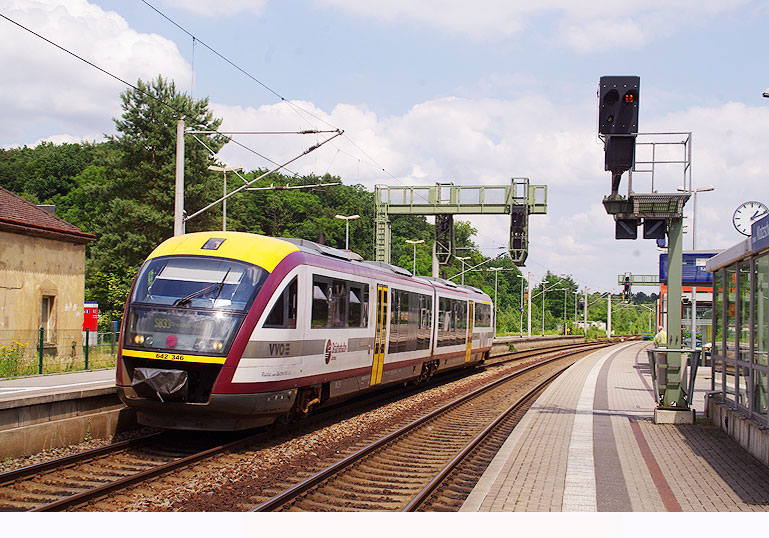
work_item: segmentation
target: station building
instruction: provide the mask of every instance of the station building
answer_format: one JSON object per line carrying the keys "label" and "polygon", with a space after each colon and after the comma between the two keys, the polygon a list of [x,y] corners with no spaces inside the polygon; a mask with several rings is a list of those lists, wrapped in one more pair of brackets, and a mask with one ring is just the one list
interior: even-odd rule
{"label": "station building", "polygon": [[713,366],[712,385],[707,407],[710,418],[757,458],[769,466],[769,416],[767,412],[767,401],[769,370],[767,355],[769,336],[769,216],[753,223],[752,236],[708,260],[706,269],[713,274],[712,347]]}
{"label": "station building", "polygon": [[0,343],[6,350],[20,348],[32,353],[39,345],[39,335],[42,328],[44,352],[49,355],[75,354],[75,350],[82,350],[82,334],[84,293],[85,245],[96,238],[77,227],[56,216],[48,209],[36,205],[0,187]]}

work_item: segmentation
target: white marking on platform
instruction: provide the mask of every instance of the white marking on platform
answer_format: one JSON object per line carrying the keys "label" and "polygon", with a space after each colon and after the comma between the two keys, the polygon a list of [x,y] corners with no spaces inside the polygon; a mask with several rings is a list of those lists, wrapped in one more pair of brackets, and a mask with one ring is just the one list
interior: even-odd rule
{"label": "white marking on platform", "polygon": [[595,364],[589,373],[583,386],[577,405],[568,454],[562,509],[565,512],[597,512],[597,504],[593,436],[593,428],[594,398],[598,375],[605,362],[609,357],[630,344],[626,344],[619,349],[613,347],[601,358]]}
{"label": "white marking on platform", "polygon": [[81,387],[85,385],[90,385],[112,383],[112,381],[104,380],[94,381],[59,385],[41,386],[10,387],[0,387],[0,393],[13,393],[29,391],[44,390],[49,390],[66,388],[77,387]]}

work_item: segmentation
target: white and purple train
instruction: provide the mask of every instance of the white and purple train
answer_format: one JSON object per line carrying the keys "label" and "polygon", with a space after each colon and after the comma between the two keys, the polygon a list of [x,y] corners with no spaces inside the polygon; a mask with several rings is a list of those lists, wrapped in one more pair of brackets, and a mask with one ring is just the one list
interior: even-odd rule
{"label": "white and purple train", "polygon": [[262,426],[281,418],[307,414],[313,408],[369,390],[391,384],[425,380],[438,371],[475,366],[487,357],[493,340],[493,307],[490,297],[478,289],[441,280],[414,276],[408,271],[388,264],[365,261],[355,254],[302,240],[275,238],[235,232],[199,232],[171,238],[157,247],[143,264],[132,287],[124,314],[117,372],[118,393],[125,404],[135,409],[140,424],[174,429],[237,430]]}

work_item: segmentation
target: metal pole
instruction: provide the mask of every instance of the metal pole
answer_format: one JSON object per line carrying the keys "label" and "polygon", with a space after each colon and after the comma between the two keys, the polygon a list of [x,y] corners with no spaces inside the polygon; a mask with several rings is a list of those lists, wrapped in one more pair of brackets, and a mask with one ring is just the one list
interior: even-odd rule
{"label": "metal pole", "polygon": [[345,219],[346,223],[346,234],[345,249],[348,250],[349,250],[349,220],[347,219]]}
{"label": "metal pole", "polygon": [[587,337],[587,321],[588,299],[588,289],[589,288],[585,287],[585,298],[583,311],[584,317],[584,322],[583,327],[585,336]]}
{"label": "metal pole", "polygon": [[523,325],[522,327],[523,319],[523,288],[524,280],[522,274],[520,276],[521,280],[520,301],[520,306],[519,310],[520,316],[520,324],[519,322],[520,336],[522,339],[523,335]]}
{"label": "metal pole", "polygon": [[[495,297],[494,301],[495,305],[494,324],[494,338],[496,338],[497,332],[497,317],[498,311],[497,296],[498,276],[499,270],[495,270]],[[463,264],[464,266],[464,261]]]}
{"label": "metal pole", "polygon": [[226,226],[227,204],[226,169],[223,172],[223,217],[222,230],[226,232]]}
{"label": "metal pole", "polygon": [[697,200],[697,190],[693,191],[692,190],[693,200],[692,227],[692,250],[696,252],[696,224],[697,204],[696,200]]}
{"label": "metal pole", "polygon": [[[668,288],[667,329],[667,348],[676,350],[681,349],[681,308],[682,286],[682,246],[683,242],[682,223],[682,218],[670,218],[668,236],[669,241],[668,258]],[[664,382],[666,387],[660,407],[684,410],[689,408],[683,394],[682,379],[684,371],[683,353],[667,352],[667,373]]]}
{"label": "metal pole", "polygon": [[84,369],[88,371],[89,353],[89,330],[90,329],[86,328],[85,333],[85,344],[84,353],[85,365]]}
{"label": "metal pole", "polygon": [[527,329],[527,336],[531,338],[531,311],[532,307],[531,284],[531,273],[529,270],[528,275],[527,285],[528,293],[528,306]]}
{"label": "metal pole", "polygon": [[182,235],[185,233],[184,212],[184,131],[185,126],[183,118],[177,121],[177,136],[176,157],[175,180],[174,215],[174,236]]}
{"label": "metal pole", "polygon": [[563,325],[564,335],[566,335],[566,313],[567,293],[568,289],[564,287],[564,308]]}
{"label": "metal pole", "polygon": [[607,326],[607,337],[611,338],[612,329],[611,314],[612,316],[611,309],[612,305],[611,304],[611,292],[609,292],[608,295],[608,303]]}
{"label": "metal pole", "polygon": [[39,332],[39,345],[38,349],[39,355],[39,366],[38,373],[42,375],[43,369],[43,351],[44,331],[43,327],[40,327]]}
{"label": "metal pole", "polygon": [[546,292],[543,284],[542,301],[542,336],[544,336],[544,300]]}

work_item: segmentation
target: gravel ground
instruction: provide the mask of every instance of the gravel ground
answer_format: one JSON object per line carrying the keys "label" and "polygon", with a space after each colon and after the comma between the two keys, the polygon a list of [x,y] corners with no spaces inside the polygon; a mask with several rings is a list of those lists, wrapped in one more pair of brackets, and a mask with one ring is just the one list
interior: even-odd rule
{"label": "gravel ground", "polygon": [[103,447],[113,443],[147,435],[160,431],[152,428],[140,428],[125,433],[119,434],[113,438],[108,438],[92,439],[75,445],[71,445],[64,447],[50,449],[31,455],[15,458],[7,458],[0,463],[0,472],[4,472],[56,459],[85,451]]}
{"label": "gravel ground", "polygon": [[[240,511],[252,507],[248,499],[273,486],[281,486],[289,479],[299,482],[306,476],[297,477],[297,471],[310,469],[314,472],[348,455],[364,445],[364,441],[370,441],[487,382],[520,367],[521,363],[511,366],[481,371],[469,377],[434,388],[347,419],[319,426],[306,432],[301,423],[287,426],[284,431],[277,431],[273,446],[220,458],[224,463],[215,467],[210,463],[200,465],[193,471],[195,478],[162,486],[163,478],[159,479],[154,486],[142,485],[141,498],[130,501],[120,508],[126,511]],[[154,489],[157,494],[147,495],[147,489]]]}

